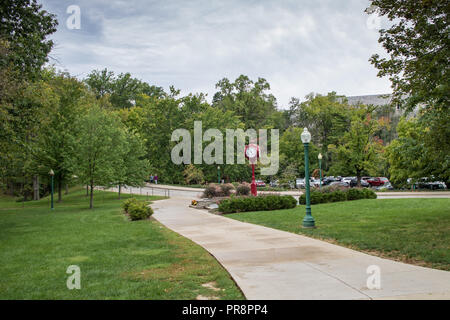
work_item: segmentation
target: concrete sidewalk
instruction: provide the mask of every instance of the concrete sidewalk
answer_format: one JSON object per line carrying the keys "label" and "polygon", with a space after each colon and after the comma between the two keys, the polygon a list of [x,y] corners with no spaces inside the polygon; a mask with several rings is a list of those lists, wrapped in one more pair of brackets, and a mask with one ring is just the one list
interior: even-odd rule
{"label": "concrete sidewalk", "polygon": [[[155,210],[154,217],[167,227],[192,240],[206,249],[226,268],[248,299],[450,299],[450,272],[437,270],[415,266],[380,258],[311,238],[265,227],[241,222],[188,207],[189,199],[172,198],[155,202],[152,206]],[[381,289],[367,289],[368,276],[367,268],[372,265],[379,266],[381,273]]]}

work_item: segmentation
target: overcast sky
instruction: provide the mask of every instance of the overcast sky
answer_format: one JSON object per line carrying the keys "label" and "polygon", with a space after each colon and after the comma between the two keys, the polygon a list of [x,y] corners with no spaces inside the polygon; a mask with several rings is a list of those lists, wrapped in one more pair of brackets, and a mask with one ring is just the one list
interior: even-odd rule
{"label": "overcast sky", "polygon": [[[77,0],[40,0],[46,10],[56,14],[59,22],[58,31],[51,37],[57,43],[50,55],[58,60],[57,66],[82,79],[92,70],[107,68],[116,73],[129,72],[135,77],[166,89],[171,85],[182,90],[182,94],[201,92],[207,93],[210,101],[215,91],[215,84],[224,77],[234,80],[242,73],[254,80],[261,76],[268,81],[280,107],[285,107],[292,96],[303,99],[306,94],[313,92],[325,94],[333,90],[346,96],[386,93],[391,92],[389,80],[376,77],[377,70],[367,61],[372,54],[385,52],[378,43],[378,31],[371,22],[364,10],[369,4],[369,0],[220,0]],[[81,16],[80,29],[68,29],[66,22],[70,15],[66,10],[71,5],[79,5]],[[381,19],[381,26],[385,27],[385,21]]]}

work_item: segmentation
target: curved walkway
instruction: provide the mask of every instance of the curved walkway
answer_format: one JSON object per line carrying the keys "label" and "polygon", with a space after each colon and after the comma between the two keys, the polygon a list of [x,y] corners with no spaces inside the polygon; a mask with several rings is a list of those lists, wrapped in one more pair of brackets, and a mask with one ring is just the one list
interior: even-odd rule
{"label": "curved walkway", "polygon": [[[167,227],[199,244],[212,254],[228,271],[248,299],[450,299],[450,272],[415,266],[380,258],[311,238],[265,227],[241,222],[188,207],[190,200],[187,195],[155,202],[152,206],[155,210],[154,217]],[[367,289],[368,276],[367,268],[374,265],[380,268],[381,289]]]}

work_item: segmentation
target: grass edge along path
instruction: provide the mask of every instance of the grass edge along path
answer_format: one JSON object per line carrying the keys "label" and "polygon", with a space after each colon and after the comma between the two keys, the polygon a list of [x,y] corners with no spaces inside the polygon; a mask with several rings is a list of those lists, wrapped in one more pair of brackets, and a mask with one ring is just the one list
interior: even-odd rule
{"label": "grass edge along path", "polygon": [[252,212],[238,213],[225,215],[226,217],[307,236],[381,257],[411,264],[445,270],[450,270],[450,199],[375,199],[373,200],[362,200],[313,205],[312,214],[316,222],[317,229],[305,229],[301,227],[305,212],[305,206],[298,206],[293,209],[262,212]]}
{"label": "grass edge along path", "polygon": [[[13,199],[2,196],[0,200],[0,251],[0,299],[195,299],[199,297],[213,299],[244,299],[243,295],[228,273],[206,250],[189,240],[166,228],[154,219],[130,222],[122,212],[120,206],[123,200],[131,196],[123,193],[121,201],[117,199],[117,193],[99,191],[95,191],[94,210],[88,209],[89,200],[81,187],[63,197],[63,203],[55,203],[55,210],[50,210],[48,199],[23,203],[16,203]],[[81,271],[81,289],[69,290],[66,285],[67,278],[71,275],[65,272],[70,265],[78,265]],[[146,196],[133,196],[146,201]],[[150,200],[154,201],[162,197],[151,197]]]}

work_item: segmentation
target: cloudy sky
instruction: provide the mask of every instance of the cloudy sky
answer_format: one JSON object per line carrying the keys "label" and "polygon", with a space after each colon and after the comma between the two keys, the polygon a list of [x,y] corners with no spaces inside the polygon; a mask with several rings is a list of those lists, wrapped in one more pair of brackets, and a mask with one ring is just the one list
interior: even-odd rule
{"label": "cloudy sky", "polygon": [[[130,72],[133,76],[152,84],[167,88],[171,85],[182,90],[182,94],[201,92],[208,93],[209,101],[215,91],[215,84],[224,77],[233,80],[241,74],[248,75],[252,80],[262,76],[269,82],[280,107],[285,107],[292,96],[302,98],[310,92],[325,93],[333,91],[350,96],[391,92],[389,80],[377,78],[375,68],[367,61],[373,53],[384,53],[378,41],[377,23],[363,11],[369,4],[368,0],[154,0],[39,0],[47,11],[57,14],[59,23],[58,30],[52,37],[57,44],[50,55],[57,60],[57,66],[82,79],[92,70],[107,68],[117,73]],[[73,4],[80,8],[80,29],[69,29],[66,22],[71,15],[67,10]],[[385,27],[385,20],[380,20],[380,26]]]}

